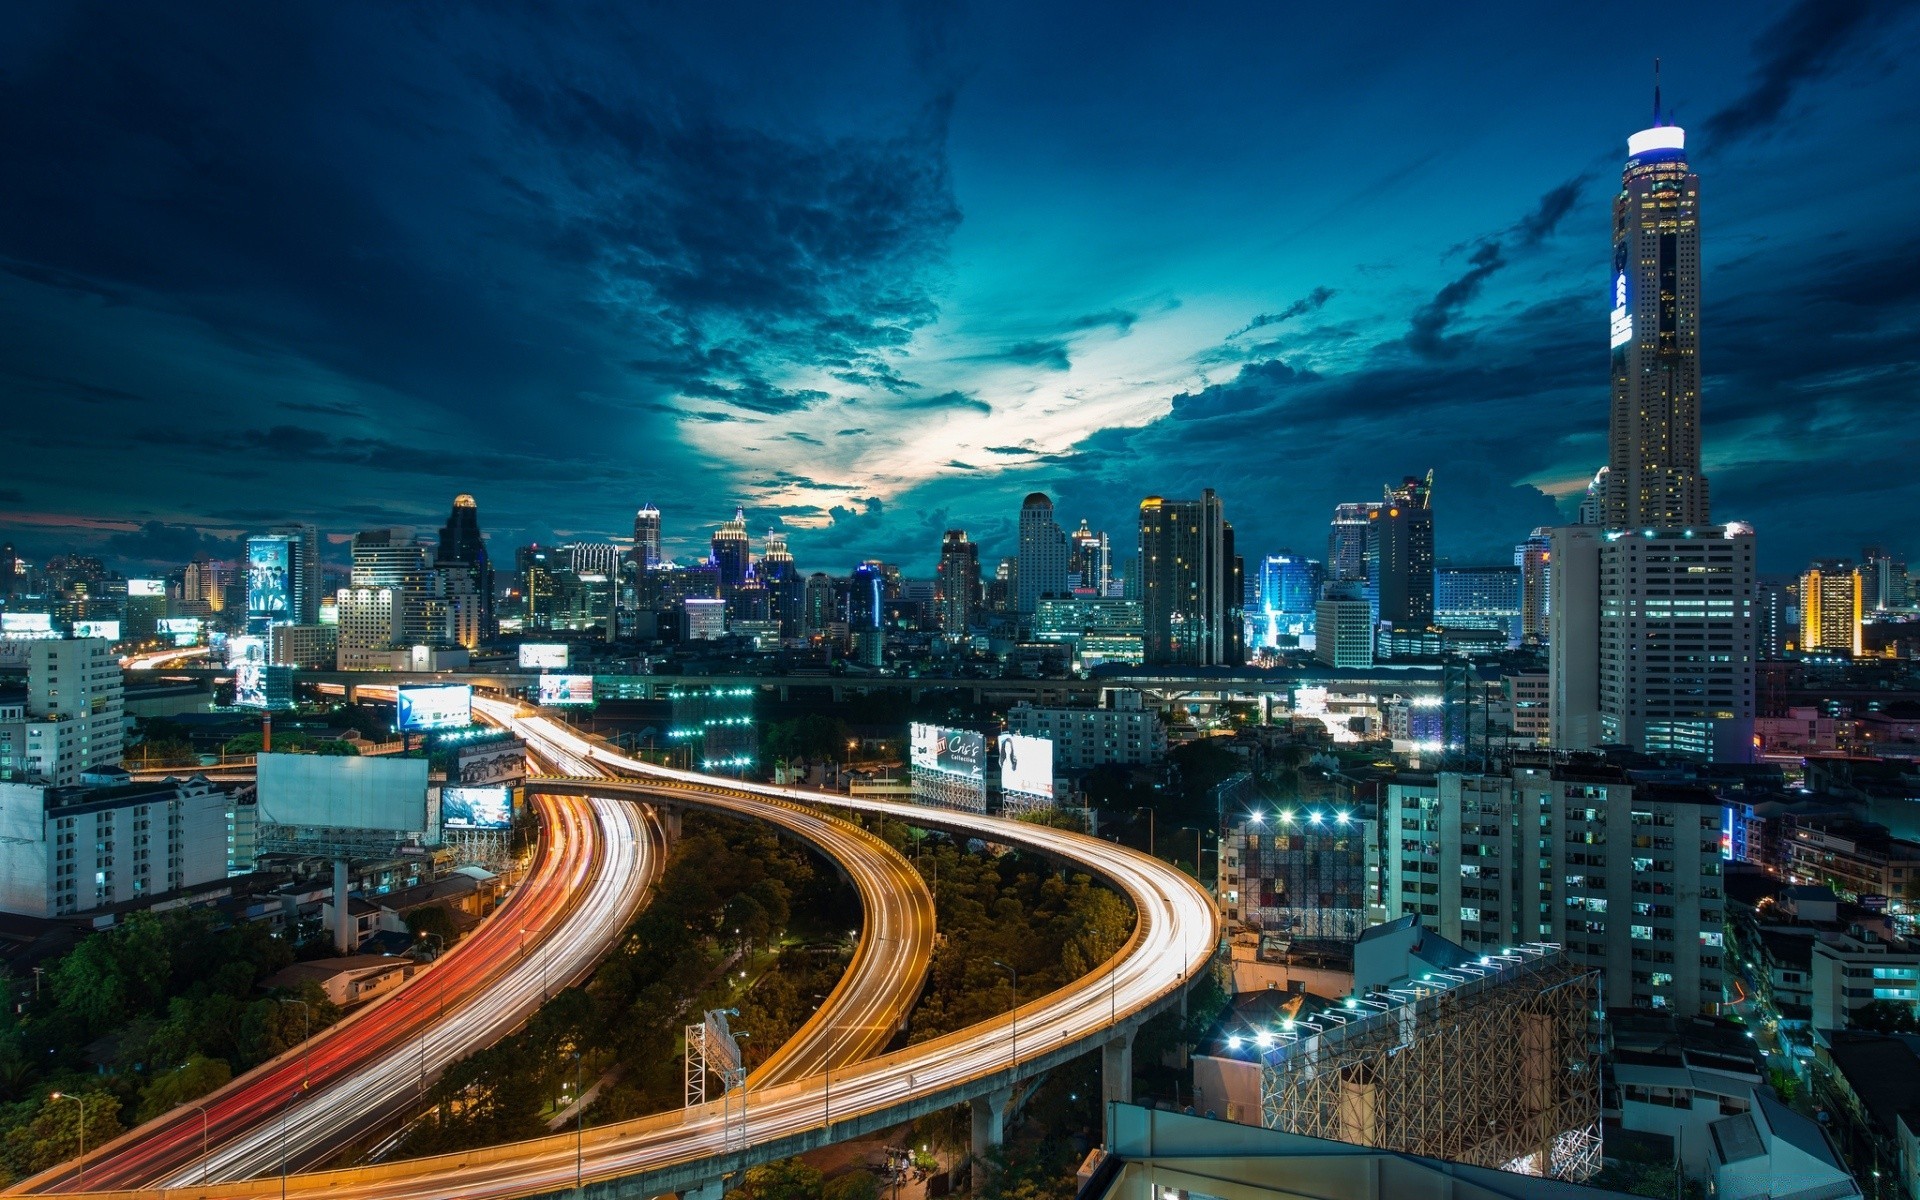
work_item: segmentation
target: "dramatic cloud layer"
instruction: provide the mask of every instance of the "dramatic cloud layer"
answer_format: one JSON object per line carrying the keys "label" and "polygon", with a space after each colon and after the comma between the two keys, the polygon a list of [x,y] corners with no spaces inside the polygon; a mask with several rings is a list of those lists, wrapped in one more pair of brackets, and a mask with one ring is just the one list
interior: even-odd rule
{"label": "dramatic cloud layer", "polygon": [[1611,201],[1626,135],[1650,120],[1651,65],[1617,31],[1660,28],[1667,104],[1705,181],[1707,445],[1717,513],[1756,523],[1770,568],[1881,543],[1908,555],[1920,342],[1920,249],[1909,211],[1920,176],[1920,15],[1893,0],[1787,0],[1705,14],[1648,1],[1546,15],[1518,3],[1461,11],[1138,10],[1123,21],[1089,5],[648,8],[623,4],[423,9],[366,3],[124,5],[101,2],[23,9],[0,49],[0,388],[9,416],[0,533],[34,555],[85,546],[132,565],[227,553],[247,530],[300,517],[338,536],[375,524],[438,524],[455,492],[472,491],[500,548],[533,538],[618,536],[644,501],[664,509],[670,553],[692,554],[738,503],[756,530],[786,529],[803,566],[839,570],[875,555],[925,574],[951,525],[1006,555],[1022,495],[1049,490],[1064,520],[1108,528],[1125,555],[1140,495],[1220,491],[1248,552],[1322,549],[1329,507],[1433,469],[1442,554],[1489,561],[1570,504],[1604,455],[1605,285]]}

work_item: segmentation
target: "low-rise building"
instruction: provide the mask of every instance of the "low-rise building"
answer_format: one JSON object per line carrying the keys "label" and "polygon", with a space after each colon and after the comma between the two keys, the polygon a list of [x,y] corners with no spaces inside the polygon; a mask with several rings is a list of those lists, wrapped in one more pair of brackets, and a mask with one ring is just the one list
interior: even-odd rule
{"label": "low-rise building", "polygon": [[1789,1109],[1763,1089],[1749,1110],[1714,1121],[1709,1126],[1709,1175],[1715,1200],[1772,1200],[1779,1197],[1817,1197],[1821,1200],[1854,1200],[1864,1194],[1841,1163],[1838,1154],[1817,1123]]}
{"label": "low-rise building", "polygon": [[299,990],[309,985],[317,986],[330,1002],[343,1009],[365,1003],[396,989],[413,977],[420,965],[409,957],[382,955],[350,955],[295,963],[263,980],[261,986],[269,990]]}
{"label": "low-rise building", "polygon": [[1783,869],[1790,882],[1828,885],[1843,898],[1869,904],[1880,903],[1895,912],[1907,911],[1920,897],[1920,844],[1891,836],[1885,827],[1842,818],[1808,817],[1790,819],[1790,828],[1782,843]]}
{"label": "low-rise building", "polygon": [[1856,925],[1845,932],[1819,936],[1810,947],[1810,1002],[1813,1028],[1824,1031],[1851,1028],[1858,1011],[1877,1002],[1889,1002],[1920,1010],[1920,942],[1887,937]]}
{"label": "low-rise building", "polygon": [[1008,710],[1007,723],[1010,733],[1052,739],[1054,746],[1055,772],[1084,770],[1103,765],[1142,765],[1160,762],[1167,752],[1167,735],[1157,712],[1144,706],[1140,692],[1130,689],[1111,689],[1103,693],[1103,705],[1098,708],[1036,706],[1022,702]]}

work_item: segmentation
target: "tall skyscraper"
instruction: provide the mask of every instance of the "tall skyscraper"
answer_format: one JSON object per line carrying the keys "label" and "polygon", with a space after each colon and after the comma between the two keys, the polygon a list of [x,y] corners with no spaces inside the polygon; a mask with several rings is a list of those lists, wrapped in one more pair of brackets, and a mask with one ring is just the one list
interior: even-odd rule
{"label": "tall skyscraper", "polygon": [[[464,493],[456,496],[447,522],[441,529],[434,559],[434,570],[442,577],[438,591],[445,596],[470,598],[461,603],[478,603],[478,618],[474,644],[458,639],[469,646],[497,635],[494,593],[495,581],[485,542],[479,529],[476,504],[473,496]],[[473,626],[472,621],[459,621],[463,630]]]}
{"label": "tall skyscraper", "polygon": [[1317,606],[1324,580],[1323,564],[1284,549],[1262,560],[1259,573],[1256,630],[1263,645],[1274,646],[1282,635],[1295,636],[1314,633]]}
{"label": "tall skyscraper", "polygon": [[1079,527],[1070,537],[1069,575],[1071,588],[1077,595],[1107,596],[1112,579],[1110,545],[1106,533],[1092,530],[1084,517]]}
{"label": "tall skyscraper", "polygon": [[1860,574],[1843,560],[1818,560],[1800,577],[1800,649],[1804,652],[1860,654],[1860,623],[1864,605]]}
{"label": "tall skyscraper", "polygon": [[1728,762],[1751,758],[1755,671],[1755,537],[1745,524],[1710,525],[1707,485],[1700,469],[1698,178],[1686,168],[1683,130],[1656,126],[1630,136],[1621,194],[1615,201],[1610,330],[1613,380],[1608,464],[1601,484],[1601,525],[1562,526],[1550,531],[1550,724],[1552,745],[1563,750],[1617,744],[1647,753],[1681,753]]}
{"label": "tall skyscraper", "polygon": [[661,560],[661,515],[658,507],[648,504],[637,510],[633,528],[634,543],[633,554],[634,562],[644,571],[658,566]]}
{"label": "tall skyscraper", "polygon": [[936,605],[939,627],[950,638],[966,637],[980,603],[980,564],[977,544],[970,541],[965,530],[947,530],[943,537],[937,573]]}
{"label": "tall skyscraper", "polygon": [[1139,545],[1144,657],[1149,665],[1237,665],[1242,659],[1242,603],[1244,571],[1234,549],[1232,526],[1224,520],[1220,498],[1209,487],[1197,500],[1169,500],[1153,495],[1140,502]]}
{"label": "tall skyscraper", "polygon": [[1759,660],[1776,661],[1785,659],[1788,650],[1798,648],[1797,581],[1791,578],[1762,578],[1756,582],[1756,649]]}
{"label": "tall skyscraper", "polygon": [[293,523],[270,528],[268,534],[286,538],[291,548],[288,581],[289,594],[288,623],[310,625],[318,623],[322,583],[319,534],[315,524]]}
{"label": "tall skyscraper", "polygon": [[806,583],[797,568],[796,560],[788,548],[785,534],[769,530],[766,537],[759,573],[762,582],[769,592],[770,618],[779,621],[783,638],[799,637],[803,633]]}
{"label": "tall skyscraper", "polygon": [[1872,612],[1901,611],[1911,607],[1911,592],[1907,564],[1893,559],[1887,552],[1877,547],[1868,547],[1863,551],[1860,572],[1863,610]]}
{"label": "tall skyscraper", "polygon": [[1070,594],[1068,541],[1065,533],[1055,521],[1052,502],[1046,494],[1035,492],[1025,498],[1019,518],[1016,591],[1017,612],[1022,619],[1031,617],[1042,596],[1064,596]]}
{"label": "tall skyscraper", "polygon": [[1329,581],[1365,580],[1366,576],[1366,542],[1370,511],[1375,505],[1365,502],[1336,504],[1330,528],[1325,573]]}
{"label": "tall skyscraper", "polygon": [[1423,479],[1409,476],[1399,486],[1386,488],[1383,502],[1371,507],[1366,528],[1365,559],[1369,598],[1375,603],[1375,620],[1390,623],[1397,630],[1422,630],[1434,623],[1434,529],[1431,502],[1432,472]]}
{"label": "tall skyscraper", "polygon": [[1701,470],[1700,369],[1699,365],[1700,285],[1699,177],[1688,170],[1683,129],[1662,123],[1630,136],[1621,192],[1614,201],[1611,294],[1612,401],[1602,523],[1609,529],[1679,529],[1710,524],[1707,480]]}
{"label": "tall skyscraper", "polygon": [[734,517],[720,526],[712,537],[712,562],[718,571],[723,595],[744,583],[751,560],[750,542],[743,509],[737,509]]}
{"label": "tall skyscraper", "polygon": [[1514,562],[1521,575],[1521,637],[1524,644],[1544,644],[1548,635],[1548,613],[1551,571],[1551,560],[1549,530],[1543,527],[1535,529],[1525,541],[1515,547]]}

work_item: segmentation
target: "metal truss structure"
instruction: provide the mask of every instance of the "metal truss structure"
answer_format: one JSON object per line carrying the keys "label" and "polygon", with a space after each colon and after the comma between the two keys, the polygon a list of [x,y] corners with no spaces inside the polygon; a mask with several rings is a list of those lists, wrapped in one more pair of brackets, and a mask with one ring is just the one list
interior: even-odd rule
{"label": "metal truss structure", "polygon": [[1590,1178],[1601,1166],[1599,1019],[1601,988],[1600,971],[1570,962],[1556,945],[1531,943],[1349,1002],[1347,1008],[1292,1022],[1265,1036],[1273,1042],[1262,1054],[1262,1116],[1267,1127],[1334,1140],[1576,1182]]}
{"label": "metal truss structure", "polygon": [[723,1144],[726,1149],[746,1149],[748,1145],[746,1071],[737,1040],[729,1028],[726,1017],[737,1014],[737,1010],[709,1010],[701,1023],[684,1025],[686,1051],[684,1057],[685,1109],[690,1111],[706,1103],[707,1077],[710,1070],[721,1078],[722,1085],[722,1120]]}

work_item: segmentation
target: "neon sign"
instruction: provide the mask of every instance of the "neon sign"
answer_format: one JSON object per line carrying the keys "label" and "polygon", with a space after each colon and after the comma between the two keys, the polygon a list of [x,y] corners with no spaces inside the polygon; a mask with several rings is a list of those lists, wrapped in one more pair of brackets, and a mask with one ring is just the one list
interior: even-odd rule
{"label": "neon sign", "polygon": [[1617,274],[1614,291],[1614,307],[1611,314],[1610,349],[1618,349],[1633,337],[1632,317],[1627,308],[1627,279],[1624,271]]}

